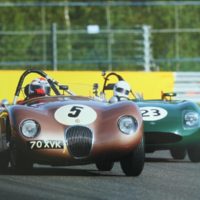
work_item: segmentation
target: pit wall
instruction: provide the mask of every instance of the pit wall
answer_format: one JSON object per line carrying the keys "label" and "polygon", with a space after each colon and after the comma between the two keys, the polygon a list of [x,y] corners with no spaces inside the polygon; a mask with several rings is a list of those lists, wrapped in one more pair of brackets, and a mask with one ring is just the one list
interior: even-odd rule
{"label": "pit wall", "polygon": [[[135,72],[129,71],[123,72],[119,72],[115,72],[119,74],[131,85],[133,91],[141,93],[145,99],[159,99],[161,96],[161,91],[166,92],[172,92],[174,89],[174,76],[172,72]],[[99,92],[102,88],[103,84],[103,78],[100,71],[45,71],[48,75],[58,81],[58,82],[69,86],[70,89],[78,95],[93,96],[92,87],[94,82],[99,84]],[[4,70],[6,71],[0,71],[0,78],[1,82],[0,87],[0,100],[7,98],[11,103],[13,101],[14,95],[19,79],[21,75],[24,71],[14,71],[8,70],[10,71]],[[39,75],[36,74],[32,75],[28,75],[25,80],[25,84],[27,84],[36,77],[39,77]],[[108,98],[113,94],[110,92],[107,97]],[[116,79],[111,79],[112,82],[116,82]],[[23,99],[25,97],[21,96],[19,99]]]}

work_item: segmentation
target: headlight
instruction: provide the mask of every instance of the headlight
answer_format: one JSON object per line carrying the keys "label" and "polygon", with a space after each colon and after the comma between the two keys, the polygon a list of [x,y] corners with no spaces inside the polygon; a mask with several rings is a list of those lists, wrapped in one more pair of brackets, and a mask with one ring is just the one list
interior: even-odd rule
{"label": "headlight", "polygon": [[136,120],[136,119],[131,116],[124,116],[122,117],[118,120],[118,124],[120,131],[128,135],[132,134],[133,133],[137,130],[138,124]]}
{"label": "headlight", "polygon": [[199,125],[199,115],[198,113],[193,111],[188,111],[190,112],[185,113],[184,117],[183,121],[184,119],[184,124],[186,127],[191,128],[195,127]]}
{"label": "headlight", "polygon": [[25,137],[32,138],[36,136],[39,132],[40,131],[40,127],[38,123],[36,121],[32,120],[25,120],[27,121],[23,121],[20,127],[21,132]]}

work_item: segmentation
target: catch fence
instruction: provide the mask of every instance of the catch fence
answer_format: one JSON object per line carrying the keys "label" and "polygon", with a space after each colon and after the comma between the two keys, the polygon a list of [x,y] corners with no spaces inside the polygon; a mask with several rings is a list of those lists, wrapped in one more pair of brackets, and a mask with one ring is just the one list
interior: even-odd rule
{"label": "catch fence", "polygon": [[20,69],[31,67],[54,70],[112,70],[151,71],[199,71],[200,57],[200,19],[200,1],[194,1],[105,1],[71,2],[66,0],[59,2],[18,2],[14,3],[4,2],[0,2],[0,69]]}

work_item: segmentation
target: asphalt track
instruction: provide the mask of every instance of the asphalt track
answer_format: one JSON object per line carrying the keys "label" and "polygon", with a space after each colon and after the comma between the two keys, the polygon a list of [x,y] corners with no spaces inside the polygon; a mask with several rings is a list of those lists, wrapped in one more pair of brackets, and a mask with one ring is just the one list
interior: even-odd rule
{"label": "asphalt track", "polygon": [[151,154],[147,154],[144,170],[139,177],[126,177],[122,172],[119,163],[115,163],[114,169],[110,172],[99,172],[94,165],[78,166],[73,166],[61,168],[57,168],[35,165],[33,172],[25,175],[14,175],[9,173],[0,175],[0,200],[47,200],[106,200],[190,200],[200,200],[200,163],[191,163],[187,158],[182,161],[173,160],[167,151],[153,153]]}

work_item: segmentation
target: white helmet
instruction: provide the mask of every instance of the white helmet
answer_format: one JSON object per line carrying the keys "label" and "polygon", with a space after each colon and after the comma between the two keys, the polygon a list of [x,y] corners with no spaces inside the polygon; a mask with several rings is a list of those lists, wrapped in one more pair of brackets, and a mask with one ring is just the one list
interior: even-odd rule
{"label": "white helmet", "polygon": [[114,96],[123,97],[128,98],[129,94],[129,93],[131,90],[130,85],[125,81],[121,81],[117,82],[114,86]]}

